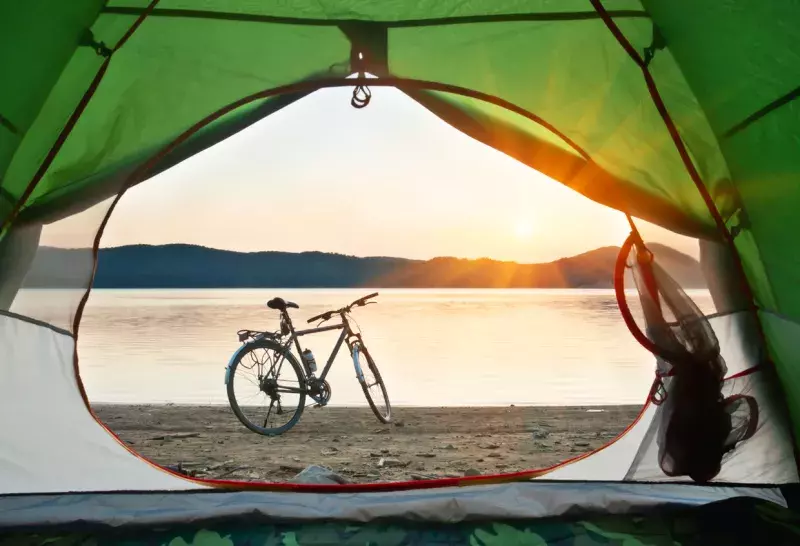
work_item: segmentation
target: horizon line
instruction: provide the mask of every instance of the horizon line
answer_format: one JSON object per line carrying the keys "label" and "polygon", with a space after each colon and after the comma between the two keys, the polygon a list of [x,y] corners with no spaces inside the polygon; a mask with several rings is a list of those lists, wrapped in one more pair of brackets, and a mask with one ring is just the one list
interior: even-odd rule
{"label": "horizon line", "polygon": [[[561,260],[573,258],[606,249],[615,249],[619,250],[622,246],[614,245],[601,246],[571,255],[566,255],[546,262],[520,262],[513,260],[506,260],[488,257],[468,258],[449,255],[440,255],[429,258],[412,258],[399,256],[381,255],[359,255],[319,250],[288,251],[284,250],[259,250],[247,251],[219,248],[193,243],[172,242],[159,244],[141,243],[101,247],[97,251],[139,247],[145,247],[154,248],[176,246],[200,248],[201,249],[239,254],[263,254],[267,253],[301,255],[306,254],[322,254],[360,259],[388,259],[421,262],[427,262],[439,260],[488,261],[519,265],[538,265],[551,264]],[[45,245],[39,248],[44,248],[74,251],[93,251],[92,247],[66,247],[51,245]],[[649,245],[668,249],[693,260],[699,261],[692,256],[663,243],[654,242]]]}

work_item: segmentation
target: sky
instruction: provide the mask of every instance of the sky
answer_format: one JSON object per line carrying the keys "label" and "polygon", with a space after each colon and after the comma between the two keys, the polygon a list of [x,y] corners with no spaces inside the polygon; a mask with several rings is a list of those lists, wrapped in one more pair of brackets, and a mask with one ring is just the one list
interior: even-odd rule
{"label": "sky", "polygon": [[[133,244],[187,243],[241,251],[279,250],[295,252],[313,250],[363,256],[395,256],[424,259],[440,256],[483,257],[527,263],[544,262],[623,242],[629,230],[624,214],[593,202],[561,184],[455,130],[395,89],[375,88],[371,103],[360,111],[350,106],[351,89],[323,89],[126,192],[114,212],[100,244],[105,247]],[[103,206],[45,228],[42,243],[59,246],[89,246]],[[697,257],[697,242],[643,222],[638,223],[645,239],[664,243]]]}

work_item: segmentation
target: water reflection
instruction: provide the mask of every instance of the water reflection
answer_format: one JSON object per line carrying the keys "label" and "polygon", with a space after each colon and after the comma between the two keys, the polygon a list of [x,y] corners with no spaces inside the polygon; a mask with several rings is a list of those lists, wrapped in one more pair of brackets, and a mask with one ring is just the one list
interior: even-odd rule
{"label": "water reflection", "polygon": [[[381,367],[393,404],[426,406],[531,404],[560,405],[641,403],[652,380],[653,358],[632,339],[619,314],[612,290],[381,290],[380,304],[356,310],[353,317],[361,327],[368,347]],[[94,290],[84,316],[79,341],[81,373],[91,399],[98,402],[159,403],[227,403],[223,381],[224,367],[238,344],[235,332],[240,329],[278,329],[277,313],[265,308],[263,303],[276,294],[299,303],[302,309],[292,312],[296,324],[304,324],[306,318],[347,303],[369,291],[360,290]],[[364,405],[364,400],[346,351],[341,351],[330,374],[334,405]],[[337,331],[303,339],[323,363],[335,343]],[[708,310],[712,303],[706,293],[693,294],[701,308]],[[635,315],[641,314],[632,297],[631,306]]]}

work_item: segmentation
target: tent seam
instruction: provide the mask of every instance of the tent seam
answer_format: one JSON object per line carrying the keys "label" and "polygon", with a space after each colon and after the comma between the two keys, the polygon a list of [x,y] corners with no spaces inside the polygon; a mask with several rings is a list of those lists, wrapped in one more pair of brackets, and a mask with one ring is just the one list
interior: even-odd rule
{"label": "tent seam", "polygon": [[[538,479],[534,481],[520,483],[529,485],[548,484],[578,485],[599,484],[618,486],[636,485],[643,486],[679,486],[691,488],[698,488],[719,489],[724,488],[765,489],[777,489],[788,486],[792,487],[800,486],[799,482],[777,482],[773,483],[713,481],[706,484],[698,484],[692,481],[680,480],[659,481],[655,480],[601,480],[579,479],[575,480],[563,479]],[[142,489],[120,490],[66,491],[26,492],[0,493],[0,499],[7,498],[43,497],[57,496],[59,497],[72,496],[80,497],[90,495],[107,496],[111,495],[134,496],[158,494],[159,495],[183,495],[190,494],[207,495],[211,494],[228,495],[240,492],[259,493],[268,493],[272,491],[257,491],[235,490],[209,487],[193,489]],[[357,493],[370,493],[365,491]]]}
{"label": "tent seam", "polygon": [[786,94],[772,101],[752,114],[730,128],[722,134],[722,138],[729,138],[740,132],[765,116],[780,108],[789,104],[800,96],[800,85]]}
{"label": "tent seam", "polygon": [[17,202],[14,196],[7,190],[1,186],[0,187],[0,198],[2,198],[13,205]]}
{"label": "tent seam", "polygon": [[[347,18],[341,19],[300,18],[203,10],[175,9],[164,8],[151,11],[150,16],[203,19],[310,26],[337,26],[344,23],[360,23],[381,25],[390,28],[414,28],[434,26],[444,26],[464,24],[525,21],[558,22],[580,21],[602,19],[601,15],[594,11],[569,12],[529,13],[459,16],[445,17],[433,19],[412,19],[392,21]],[[609,12],[613,17],[624,18],[650,18],[648,12],[641,10],[613,10]],[[129,7],[106,7],[100,13],[116,15],[135,15],[141,13],[141,9]]]}
{"label": "tent seam", "polygon": [[0,126],[4,127],[14,135],[19,135],[21,131],[11,122],[9,118],[8,118],[0,113]]}
{"label": "tent seam", "polygon": [[0,309],[0,316],[4,316],[49,329],[59,334],[75,339],[75,337],[72,332],[44,321],[10,311]]}

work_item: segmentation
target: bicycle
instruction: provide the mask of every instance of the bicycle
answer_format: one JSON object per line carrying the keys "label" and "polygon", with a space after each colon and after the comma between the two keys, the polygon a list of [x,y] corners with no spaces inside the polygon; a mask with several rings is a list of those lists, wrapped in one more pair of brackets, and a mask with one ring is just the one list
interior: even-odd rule
{"label": "bicycle", "polygon": [[[391,423],[391,407],[385,385],[376,364],[365,346],[360,332],[355,332],[350,325],[349,314],[353,308],[375,303],[366,301],[376,297],[379,293],[373,293],[339,309],[325,312],[308,319],[308,323],[320,321],[316,328],[295,331],[288,309],[299,309],[298,304],[276,297],[267,302],[267,307],[280,311],[280,329],[276,332],[241,330],[237,333],[242,346],[232,356],[226,368],[225,382],[230,405],[237,418],[251,431],[268,436],[280,435],[293,427],[299,420],[305,407],[306,397],[313,399],[317,408],[327,405],[331,397],[331,388],[326,377],[343,343],[347,344],[354,364],[356,375],[371,409],[381,423]],[[301,348],[299,337],[339,329],[343,330],[320,375],[316,377],[317,365],[312,352]],[[247,400],[236,395],[236,386],[249,387],[253,393]],[[270,426],[270,417],[290,416],[288,421],[279,426]],[[255,398],[270,402],[265,411],[262,404],[249,404]],[[341,323],[321,326],[336,315],[341,318]],[[292,343],[301,357],[302,364],[292,352]],[[366,362],[366,367],[362,366],[362,360]],[[248,418],[250,412],[255,418]]]}

